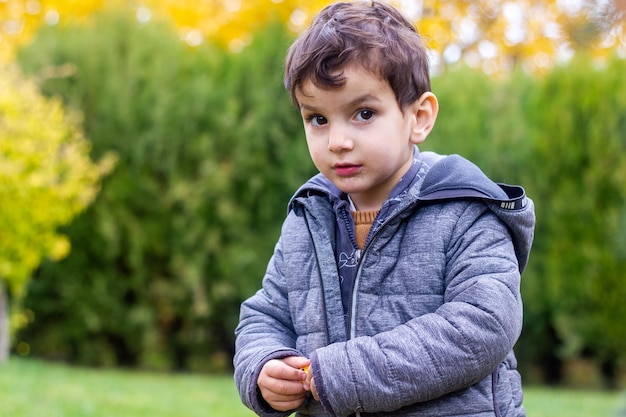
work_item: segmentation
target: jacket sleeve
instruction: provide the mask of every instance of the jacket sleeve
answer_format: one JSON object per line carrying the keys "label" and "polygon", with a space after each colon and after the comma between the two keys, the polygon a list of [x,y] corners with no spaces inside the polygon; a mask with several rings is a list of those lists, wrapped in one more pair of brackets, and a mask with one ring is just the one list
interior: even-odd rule
{"label": "jacket sleeve", "polygon": [[512,349],[520,334],[522,321],[522,307],[519,287],[520,275],[511,237],[506,226],[481,203],[468,204],[453,227],[451,239],[446,243],[442,276],[444,287],[442,304],[433,312],[416,317],[388,331],[371,336],[359,337],[316,350],[311,357],[315,381],[324,407],[334,415],[348,415],[356,412],[389,412],[409,405],[434,399],[474,384],[488,376],[505,358]]}
{"label": "jacket sleeve", "polygon": [[296,338],[290,318],[284,279],[280,269],[282,259],[281,240],[278,241],[264,277],[262,289],[241,304],[240,321],[235,331],[236,335],[234,365],[235,369],[234,377],[242,402],[260,416],[285,416],[291,414],[273,410],[263,399],[257,387],[257,382],[261,369],[269,360],[301,355],[295,348]]}

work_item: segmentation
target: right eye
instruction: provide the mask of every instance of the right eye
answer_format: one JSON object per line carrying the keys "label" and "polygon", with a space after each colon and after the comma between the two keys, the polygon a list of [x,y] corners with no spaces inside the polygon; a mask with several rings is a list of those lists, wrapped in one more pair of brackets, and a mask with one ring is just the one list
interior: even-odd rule
{"label": "right eye", "polygon": [[310,116],[309,119],[310,122],[313,126],[318,127],[327,124],[327,120],[324,116],[318,115],[312,115],[314,116]]}

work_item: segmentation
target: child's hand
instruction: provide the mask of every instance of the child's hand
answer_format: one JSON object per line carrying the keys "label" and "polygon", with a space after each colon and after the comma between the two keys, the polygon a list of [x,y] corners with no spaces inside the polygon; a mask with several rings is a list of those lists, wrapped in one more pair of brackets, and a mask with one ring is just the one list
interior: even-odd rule
{"label": "child's hand", "polygon": [[316,389],[315,384],[313,377],[312,372],[309,371],[308,366],[305,370],[307,373],[306,378],[303,383],[304,388],[306,391],[310,391],[316,401],[319,401],[319,397]]}
{"label": "child's hand", "polygon": [[302,369],[309,366],[310,362],[307,358],[294,356],[285,358],[281,360],[271,360],[264,365],[257,381],[257,384],[264,399],[272,408],[278,411],[286,411],[295,409],[302,405],[307,395],[303,382],[306,379],[307,375]]}

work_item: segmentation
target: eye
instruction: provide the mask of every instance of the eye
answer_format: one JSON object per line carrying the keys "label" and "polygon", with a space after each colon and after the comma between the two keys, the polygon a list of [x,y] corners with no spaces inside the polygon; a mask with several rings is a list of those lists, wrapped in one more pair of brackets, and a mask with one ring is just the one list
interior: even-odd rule
{"label": "eye", "polygon": [[367,109],[362,109],[357,112],[356,117],[357,120],[362,122],[366,122],[370,120],[374,117],[375,113],[373,110]]}
{"label": "eye", "polygon": [[327,120],[324,116],[318,115],[313,115],[309,117],[308,118],[309,121],[313,126],[318,127],[327,124]]}

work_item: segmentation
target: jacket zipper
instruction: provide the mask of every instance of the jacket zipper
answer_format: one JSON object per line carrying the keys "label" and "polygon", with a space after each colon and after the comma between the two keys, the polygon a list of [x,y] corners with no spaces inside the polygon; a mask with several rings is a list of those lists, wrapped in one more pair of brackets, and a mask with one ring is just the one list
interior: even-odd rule
{"label": "jacket zipper", "polygon": [[368,250],[377,240],[381,232],[389,223],[407,210],[412,210],[419,202],[415,202],[410,204],[399,212],[386,219],[374,233],[369,241],[362,250],[357,250],[357,274],[356,272],[350,295],[350,318],[349,322],[350,326],[348,339],[352,339],[356,337],[356,312],[357,302],[355,294],[359,285],[362,273],[362,267],[363,261],[367,255]]}
{"label": "jacket zipper", "polygon": [[[386,219],[384,223],[376,230],[369,241],[363,249],[356,252],[357,258],[357,273],[356,273],[350,294],[350,318],[349,322],[350,326],[348,339],[352,339],[356,337],[356,309],[357,305],[355,293],[358,287],[362,272],[362,262],[367,254],[367,250],[375,243],[379,236],[381,231],[394,219],[404,211],[412,209],[418,202],[411,204],[400,212]],[[357,411],[353,414],[357,417],[361,417],[361,412]]]}
{"label": "jacket zipper", "polygon": [[357,304],[355,295],[362,273],[362,262],[366,257],[368,249],[375,243],[379,236],[381,231],[393,220],[406,211],[414,209],[419,203],[419,201],[415,201],[400,211],[386,219],[374,233],[369,241],[362,250],[357,250],[357,273],[356,273],[350,294],[350,318],[349,322],[350,326],[347,338],[352,339],[356,337],[356,332],[355,328],[356,320],[356,308]]}

